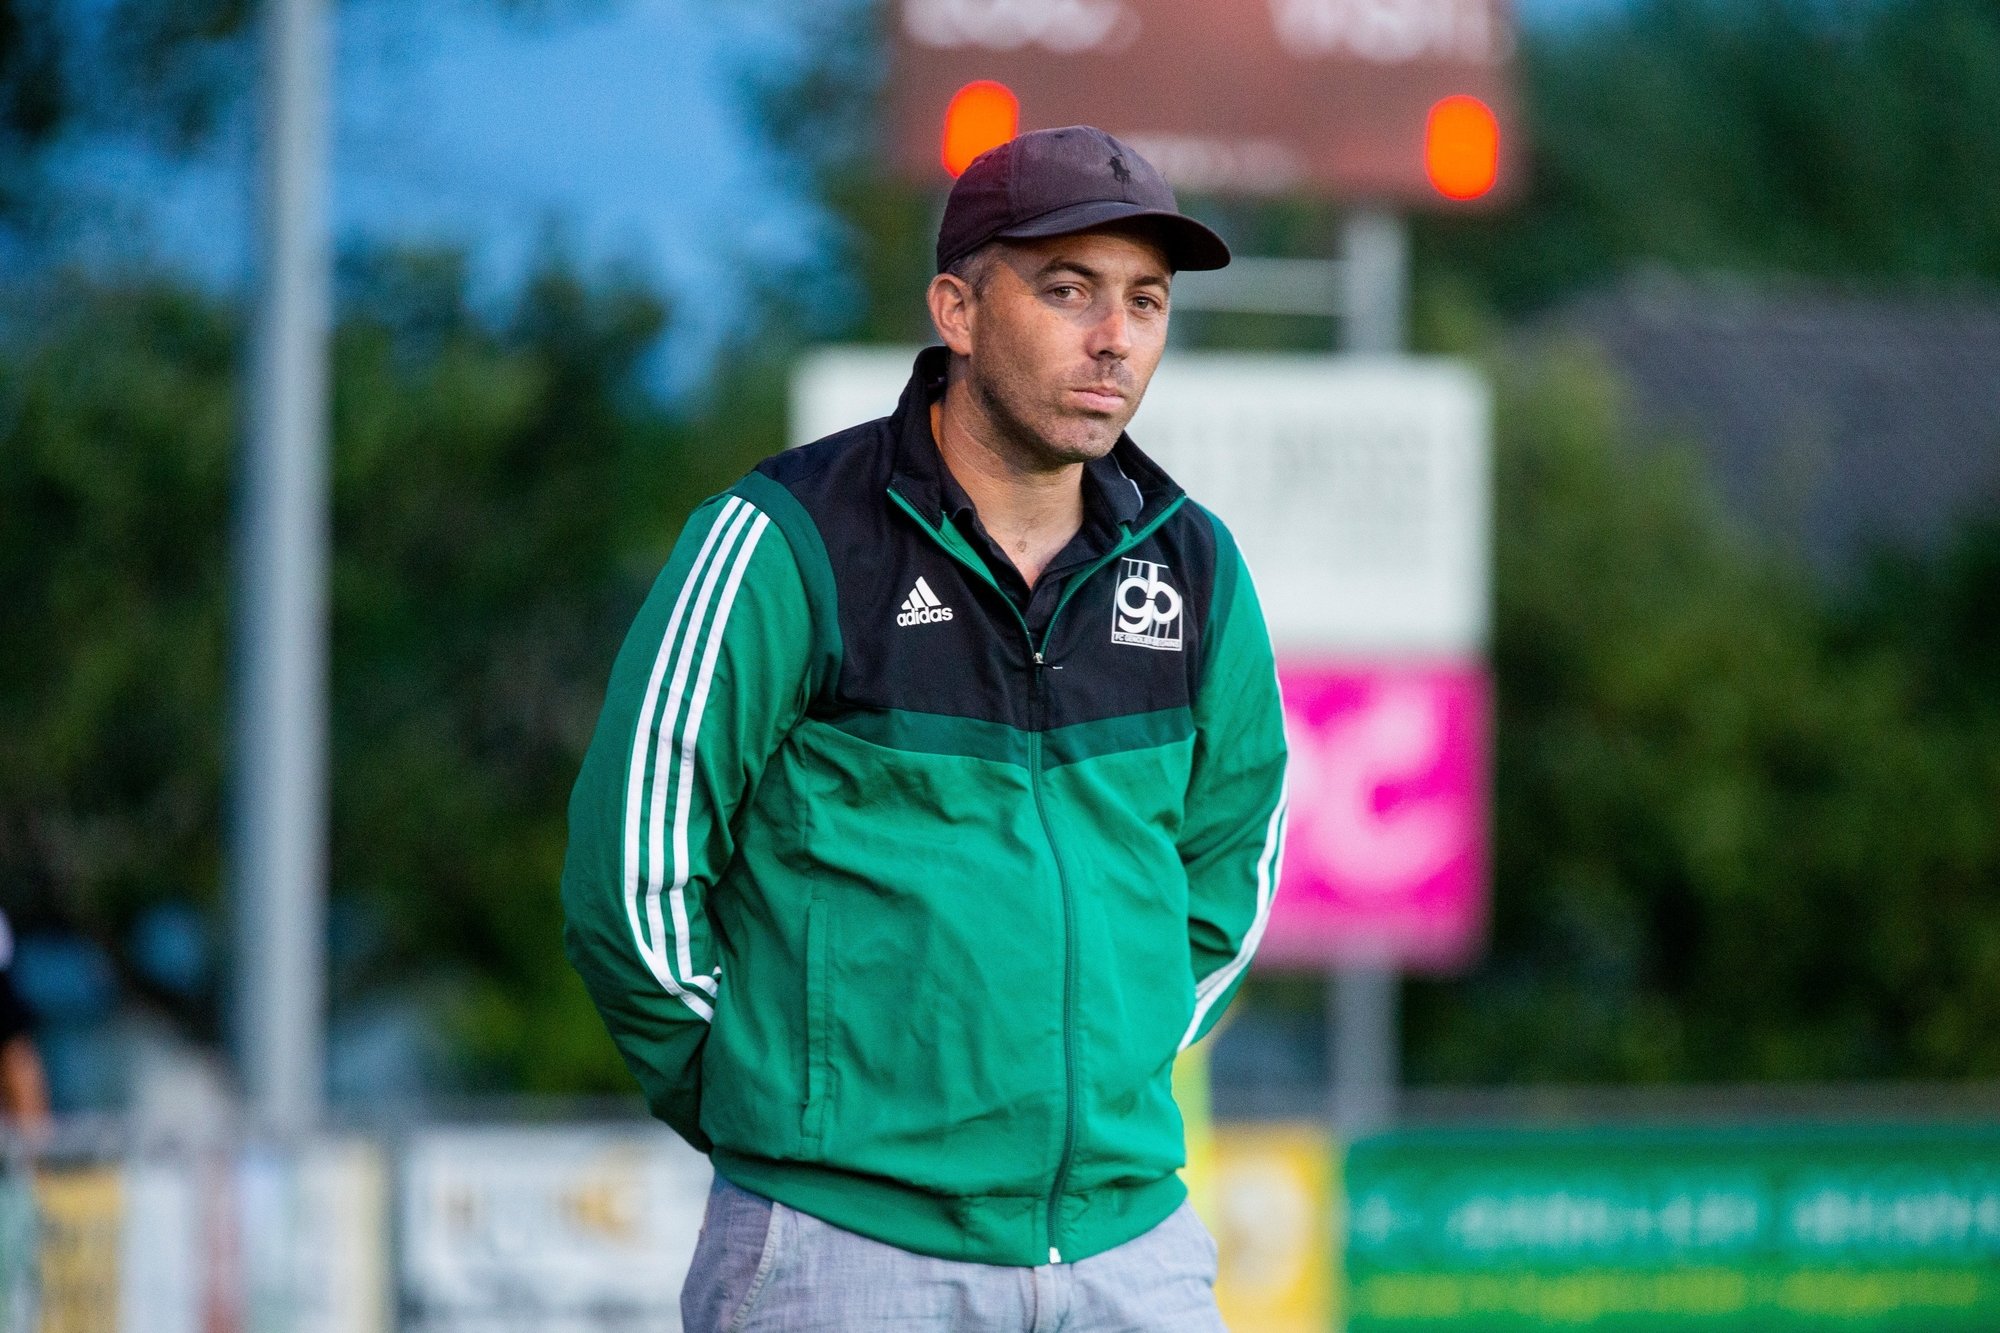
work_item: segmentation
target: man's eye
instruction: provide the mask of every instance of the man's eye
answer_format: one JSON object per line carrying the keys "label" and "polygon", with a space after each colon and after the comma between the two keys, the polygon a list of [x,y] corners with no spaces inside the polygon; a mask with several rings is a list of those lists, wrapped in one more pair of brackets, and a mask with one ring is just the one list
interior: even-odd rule
{"label": "man's eye", "polygon": [[1064,297],[1068,294],[1076,294],[1081,290],[1073,284],[1058,284],[1050,289],[1051,294],[1060,297]]}

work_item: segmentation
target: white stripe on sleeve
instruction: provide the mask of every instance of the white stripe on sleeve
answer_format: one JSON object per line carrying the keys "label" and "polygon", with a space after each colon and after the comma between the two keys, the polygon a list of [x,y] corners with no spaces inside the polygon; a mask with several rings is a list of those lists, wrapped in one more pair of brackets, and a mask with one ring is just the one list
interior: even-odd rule
{"label": "white stripe on sleeve", "polygon": [[[653,776],[647,836],[645,914],[656,948],[665,955],[668,928],[662,914],[662,890],[665,880],[666,850],[663,821],[671,770],[667,756],[672,755],[689,673],[704,636],[712,636],[716,630],[714,623],[702,628],[714,594],[742,534],[753,518],[763,518],[759,510],[744,501],[734,514],[716,552],[704,572],[692,606],[686,632],[681,636],[660,716],[659,741],[652,759]],[[693,974],[686,922],[683,915],[676,918],[674,961],[678,963],[681,984],[716,994],[714,977]]]}
{"label": "white stripe on sleeve", "polygon": [[1194,1040],[1212,1006],[1249,964],[1259,945],[1267,924],[1276,884],[1281,874],[1283,837],[1288,798],[1288,777],[1281,782],[1279,795],[1267,823],[1266,839],[1257,863],[1257,904],[1255,914],[1237,954],[1230,961],[1197,983],[1195,1008],[1188,1028],[1178,1048],[1183,1051]]}
{"label": "white stripe on sleeve", "polygon": [[713,622],[708,633],[694,690],[681,736],[673,836],[675,876],[670,893],[670,905],[679,944],[679,961],[682,975],[691,982],[713,984],[712,977],[695,977],[691,959],[684,890],[690,876],[689,827],[696,745],[716,663],[738,588],[756,547],[770,520],[760,512],[738,549]]}
{"label": "white stripe on sleeve", "polygon": [[743,501],[731,496],[710,527],[677,597],[652,667],[635,732],[628,771],[623,860],[624,895],[629,925],[635,945],[649,970],[668,992],[682,998],[694,1012],[705,1019],[713,1016],[708,1004],[696,996],[689,995],[678,983],[665,961],[664,951],[649,942],[640,920],[641,887],[640,836],[644,784],[659,690],[691,596],[730,517]]}

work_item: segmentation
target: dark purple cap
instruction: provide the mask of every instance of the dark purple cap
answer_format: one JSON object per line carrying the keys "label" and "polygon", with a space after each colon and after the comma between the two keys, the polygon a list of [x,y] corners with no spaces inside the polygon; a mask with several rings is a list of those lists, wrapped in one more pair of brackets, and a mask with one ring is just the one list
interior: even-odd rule
{"label": "dark purple cap", "polygon": [[1131,148],[1106,132],[1087,125],[1027,132],[976,157],[949,193],[937,240],[936,255],[939,272],[990,240],[1035,238],[1075,233],[1124,219],[1152,219],[1174,270],[1215,270],[1230,263],[1228,246],[1213,231],[1179,212],[1173,192],[1159,171]]}

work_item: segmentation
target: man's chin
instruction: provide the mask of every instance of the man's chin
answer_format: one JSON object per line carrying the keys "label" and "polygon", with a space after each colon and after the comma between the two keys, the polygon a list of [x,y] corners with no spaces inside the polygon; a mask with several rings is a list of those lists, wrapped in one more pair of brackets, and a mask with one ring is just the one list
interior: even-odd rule
{"label": "man's chin", "polygon": [[1104,456],[1113,449],[1123,429],[1123,423],[1093,416],[1083,421],[1073,417],[1061,423],[1063,429],[1041,435],[1045,448],[1069,462],[1088,462]]}
{"label": "man's chin", "polygon": [[1087,463],[1100,458],[1111,452],[1117,441],[1117,434],[1113,433],[1105,438],[1080,441],[1074,439],[1054,441],[1044,440],[1044,446],[1049,456],[1063,463]]}

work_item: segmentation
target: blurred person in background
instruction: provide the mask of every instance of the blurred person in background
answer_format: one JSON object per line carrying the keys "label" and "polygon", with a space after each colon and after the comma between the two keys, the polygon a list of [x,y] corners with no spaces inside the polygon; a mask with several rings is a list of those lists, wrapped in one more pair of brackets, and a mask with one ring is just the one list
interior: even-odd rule
{"label": "blurred person in background", "polygon": [[13,980],[14,940],[11,924],[4,912],[0,912],[0,1113],[4,1113],[8,1128],[33,1144],[45,1139],[52,1125],[46,1078],[40,1054],[32,1036],[32,1017]]}
{"label": "blurred person in background", "polygon": [[1214,1243],[1185,1201],[1183,1126],[1168,1083],[1176,1055],[1217,1022],[1245,972],[1268,914],[1283,823],[1285,748],[1272,651],[1252,585],[1230,534],[1123,434],[1165,348],[1172,274],[1229,262],[1222,240],[1185,215],[1154,167],[1102,130],[1076,127],[1028,133],[976,159],[950,192],[928,307],[945,345],[922,351],[895,413],[773,458],[694,513],[621,651],[573,799],[563,886],[567,948],[654,1112],[711,1157],[717,1173],[682,1304],[688,1329],[1217,1330]]}

